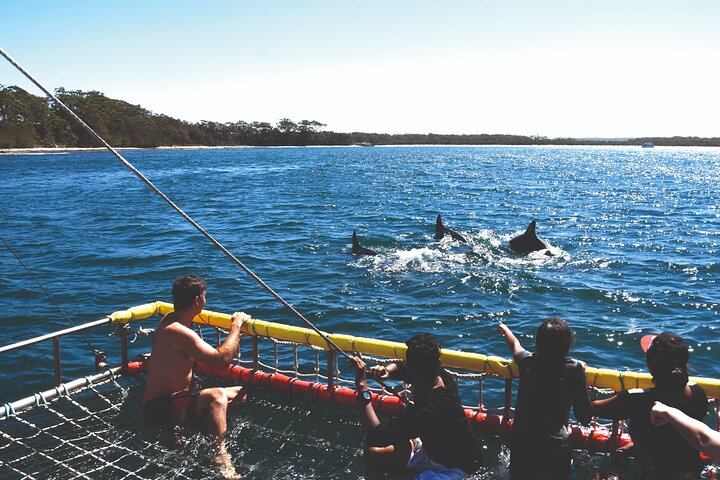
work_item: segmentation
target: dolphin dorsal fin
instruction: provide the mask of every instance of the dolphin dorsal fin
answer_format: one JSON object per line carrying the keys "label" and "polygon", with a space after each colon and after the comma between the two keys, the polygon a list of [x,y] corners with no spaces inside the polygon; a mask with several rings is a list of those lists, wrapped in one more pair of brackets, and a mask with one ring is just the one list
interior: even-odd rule
{"label": "dolphin dorsal fin", "polygon": [[352,242],[353,250],[360,247],[359,241],[358,241],[356,232],[354,229],[352,236]]}
{"label": "dolphin dorsal fin", "polygon": [[531,222],[526,230],[525,235],[526,235],[537,238],[536,231],[536,222],[535,220],[531,221]]}
{"label": "dolphin dorsal fin", "polygon": [[446,231],[442,221],[441,216],[442,215],[438,214],[435,227],[435,233],[434,237],[437,241],[438,240],[442,239],[444,236]]}

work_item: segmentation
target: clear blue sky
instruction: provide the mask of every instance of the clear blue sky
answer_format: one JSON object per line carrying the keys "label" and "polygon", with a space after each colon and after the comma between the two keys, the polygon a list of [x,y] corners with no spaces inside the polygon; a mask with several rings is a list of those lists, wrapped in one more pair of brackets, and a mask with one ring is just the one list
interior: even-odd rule
{"label": "clear blue sky", "polygon": [[[187,121],[276,121],[284,117],[322,121],[330,130],[399,133],[507,133],[528,135],[590,137],[663,136],[720,136],[720,2],[716,0],[678,1],[438,1],[165,1],[119,1],[115,2],[0,0],[0,46],[50,88],[94,90]],[[41,93],[1,58],[0,84],[20,86],[36,94]]]}

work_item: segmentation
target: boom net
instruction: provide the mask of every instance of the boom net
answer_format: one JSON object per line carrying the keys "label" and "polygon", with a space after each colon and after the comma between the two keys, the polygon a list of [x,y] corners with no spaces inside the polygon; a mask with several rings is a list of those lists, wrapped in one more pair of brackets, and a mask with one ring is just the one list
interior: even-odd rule
{"label": "boom net", "polygon": [[[242,335],[240,350],[231,367],[219,370],[197,365],[195,370],[198,387],[241,384],[249,385],[251,396],[249,402],[231,407],[228,412],[227,446],[237,470],[246,478],[409,478],[407,474],[367,472],[362,459],[362,432],[354,405],[353,372],[347,362],[338,360],[334,352],[300,342],[274,339],[255,333]],[[53,400],[37,393],[26,410],[15,409],[10,403],[0,407],[0,479],[91,478],[144,479],[166,478],[194,479],[211,477],[216,470],[213,463],[214,447],[204,436],[176,428],[158,429],[144,422],[141,407],[147,358],[136,358],[124,374],[113,374],[102,380],[83,379],[81,388],[72,393],[62,385],[54,389],[58,394]],[[508,453],[505,437],[511,425],[513,380],[495,375],[453,368],[469,418],[483,445],[486,468],[472,478],[479,479],[507,478]],[[616,442],[623,442],[623,425],[597,424],[590,427],[572,426],[577,449],[574,453],[577,479],[615,478],[637,478],[638,467],[629,461],[618,463],[607,454],[615,444],[608,444],[608,436],[616,432]],[[387,416],[402,411],[401,401],[375,384],[375,406]],[[220,342],[224,335],[221,328],[197,325],[198,332],[210,343]],[[389,362],[390,358],[365,356],[369,364]],[[134,346],[148,351],[148,339],[139,339]],[[403,395],[411,396],[400,382],[393,386]],[[141,329],[135,333],[148,334],[148,330]]]}

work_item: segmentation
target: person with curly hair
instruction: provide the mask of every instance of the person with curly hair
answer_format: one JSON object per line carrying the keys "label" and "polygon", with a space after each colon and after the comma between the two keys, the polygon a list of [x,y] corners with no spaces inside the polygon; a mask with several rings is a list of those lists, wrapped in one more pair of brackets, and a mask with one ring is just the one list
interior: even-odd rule
{"label": "person with curly hair", "polygon": [[406,359],[384,366],[375,366],[370,369],[370,376],[381,381],[391,378],[400,379],[411,385],[414,403],[408,406],[404,414],[384,423],[380,422],[371,402],[371,394],[367,386],[365,362],[354,356],[350,362],[356,367],[356,385],[358,392],[358,406],[366,440],[365,458],[368,468],[386,470],[411,469],[422,479],[441,478],[449,480],[462,478],[478,469],[482,462],[482,458],[460,400],[455,379],[440,364],[440,345],[431,334],[418,334],[407,341]]}

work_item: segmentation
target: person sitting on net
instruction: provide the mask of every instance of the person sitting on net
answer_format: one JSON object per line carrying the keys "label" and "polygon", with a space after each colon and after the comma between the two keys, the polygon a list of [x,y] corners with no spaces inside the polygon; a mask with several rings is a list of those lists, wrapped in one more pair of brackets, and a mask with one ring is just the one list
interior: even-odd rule
{"label": "person sitting on net", "polygon": [[233,313],[230,332],[220,347],[214,348],[203,340],[191,328],[192,319],[201,312],[206,304],[206,282],[194,274],[176,279],[172,288],[174,311],[164,316],[155,330],[143,400],[143,409],[145,418],[156,423],[186,426],[203,430],[217,440],[218,451],[215,460],[220,468],[220,473],[227,478],[235,478],[236,474],[229,455],[225,449],[226,415],[228,404],[234,401],[244,401],[247,397],[246,389],[242,386],[209,388],[198,390],[193,388],[193,365],[197,361],[219,368],[226,367],[238,351],[239,337],[242,324],[250,316],[240,312]]}
{"label": "person sitting on net", "polygon": [[623,391],[609,398],[592,402],[593,413],[601,418],[614,419],[628,419],[629,431],[644,466],[647,470],[648,478],[667,479],[699,474],[702,468],[699,452],[685,441],[671,425],[664,425],[657,427],[651,422],[651,411],[656,401],[677,409],[697,420],[702,420],[707,413],[707,400],[704,390],[699,386],[688,382],[687,364],[689,359],[689,351],[682,337],[671,333],[665,332],[658,335],[646,335],[641,340],[641,348],[645,351],[647,364],[655,387],[647,389],[634,389]]}
{"label": "person sitting on net", "polygon": [[660,402],[655,402],[651,410],[650,419],[651,423],[657,427],[669,424],[695,449],[709,456],[715,463],[720,463],[720,432],[714,430],[704,423],[689,416],[677,408],[671,407]]}
{"label": "person sitting on net", "polygon": [[411,385],[414,401],[400,417],[381,423],[371,403],[371,394],[367,385],[365,364],[359,357],[353,357],[350,362],[356,367],[356,383],[361,422],[366,436],[365,460],[368,468],[384,470],[399,470],[407,468],[419,474],[417,478],[441,478],[449,480],[463,478],[476,470],[482,463],[480,452],[476,447],[474,436],[460,401],[456,381],[440,364],[440,347],[436,339],[430,334],[419,334],[407,341],[406,360],[383,366],[374,366],[369,374],[380,381],[390,378],[403,380]]}
{"label": "person sitting on net", "polygon": [[585,423],[591,421],[590,402],[586,388],[585,364],[567,357],[575,337],[571,329],[563,319],[551,318],[542,322],[535,336],[536,352],[531,353],[524,349],[510,329],[501,322],[496,330],[505,337],[509,349],[519,369],[519,384],[510,442],[511,449],[510,470],[512,479],[527,479],[560,480],[572,478],[572,463],[570,454],[568,422],[571,405],[577,419]]}

